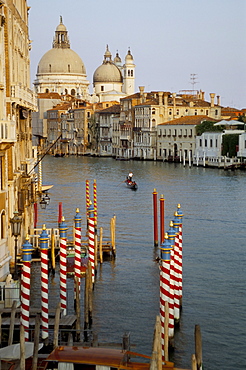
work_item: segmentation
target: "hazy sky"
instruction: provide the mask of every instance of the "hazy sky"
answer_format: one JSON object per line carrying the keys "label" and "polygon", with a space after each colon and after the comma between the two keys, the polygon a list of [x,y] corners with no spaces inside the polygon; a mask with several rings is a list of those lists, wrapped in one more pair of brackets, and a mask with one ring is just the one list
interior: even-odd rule
{"label": "hazy sky", "polygon": [[209,93],[214,93],[221,96],[221,105],[226,106],[232,106],[240,109],[246,107],[246,0],[94,0],[27,0],[28,4],[31,8],[29,12],[29,31],[32,42],[31,59],[31,79],[34,81],[38,63],[45,52],[52,48],[53,35],[62,15],[64,24],[67,28],[72,49],[79,54],[85,65],[87,77],[91,84],[90,90],[92,93],[92,79],[95,69],[102,63],[107,43],[114,58],[117,49],[123,61],[130,46],[136,67],[135,91],[140,85],[145,87],[145,91],[158,90],[176,92],[192,89],[191,74],[196,74],[194,89],[205,91],[205,100],[210,100]]}

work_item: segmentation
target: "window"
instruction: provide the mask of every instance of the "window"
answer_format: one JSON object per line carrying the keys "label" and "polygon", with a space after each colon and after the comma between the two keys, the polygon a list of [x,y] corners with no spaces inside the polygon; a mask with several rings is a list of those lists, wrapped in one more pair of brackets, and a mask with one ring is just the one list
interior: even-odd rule
{"label": "window", "polygon": [[245,150],[246,148],[246,139],[245,141]]}
{"label": "window", "polygon": [[215,113],[215,115],[218,115],[218,110],[216,108]]}
{"label": "window", "polygon": [[216,139],[215,144],[216,149],[218,146],[218,139]]}
{"label": "window", "polygon": [[182,137],[182,129],[180,129],[179,132],[179,136]]}
{"label": "window", "polygon": [[87,118],[90,118],[91,114],[90,116],[90,112],[87,112]]}
{"label": "window", "polygon": [[101,86],[101,91],[104,91],[104,86]]}
{"label": "window", "polygon": [[205,143],[204,146],[207,147],[207,139],[205,139]]}
{"label": "window", "polygon": [[46,88],[45,93],[49,93],[49,89]]}
{"label": "window", "polygon": [[155,115],[155,108],[152,109],[152,114]]}
{"label": "window", "polygon": [[74,96],[75,96],[75,89],[72,89],[71,91],[71,95]]}
{"label": "window", "polygon": [[213,145],[213,141],[214,140],[210,139],[210,146],[212,149]]}
{"label": "window", "polygon": [[51,72],[51,64],[49,64],[49,72]]}
{"label": "window", "polygon": [[128,76],[130,76],[130,70],[128,70]]}
{"label": "window", "polygon": [[133,70],[131,70],[131,77],[133,77]]}
{"label": "window", "polygon": [[71,72],[70,65],[68,63],[68,72]]}
{"label": "window", "polygon": [[202,147],[202,139],[200,139],[200,147]]}

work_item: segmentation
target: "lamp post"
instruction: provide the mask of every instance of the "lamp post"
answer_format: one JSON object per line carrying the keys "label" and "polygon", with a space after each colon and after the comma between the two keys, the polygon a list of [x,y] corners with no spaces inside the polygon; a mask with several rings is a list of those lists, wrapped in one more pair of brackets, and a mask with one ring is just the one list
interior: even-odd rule
{"label": "lamp post", "polygon": [[13,218],[10,219],[12,235],[13,236],[15,237],[15,259],[14,276],[14,280],[18,280],[17,265],[17,251],[18,235],[19,237],[21,233],[21,229],[22,217],[19,216],[19,212],[15,210]]}

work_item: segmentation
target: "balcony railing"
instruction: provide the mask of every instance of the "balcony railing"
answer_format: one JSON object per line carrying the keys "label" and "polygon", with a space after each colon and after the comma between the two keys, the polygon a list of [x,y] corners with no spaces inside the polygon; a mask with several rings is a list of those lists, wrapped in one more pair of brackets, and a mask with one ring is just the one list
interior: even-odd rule
{"label": "balcony railing", "polygon": [[[36,110],[37,108],[37,101],[36,94],[30,89],[19,84],[20,85],[11,85],[11,96],[10,101],[14,100],[21,106],[30,108]],[[8,97],[7,100],[9,99]]]}
{"label": "balcony railing", "polygon": [[2,120],[0,120],[0,143],[14,143],[17,141],[16,132],[16,123],[14,120],[10,120],[10,119],[6,121]]}

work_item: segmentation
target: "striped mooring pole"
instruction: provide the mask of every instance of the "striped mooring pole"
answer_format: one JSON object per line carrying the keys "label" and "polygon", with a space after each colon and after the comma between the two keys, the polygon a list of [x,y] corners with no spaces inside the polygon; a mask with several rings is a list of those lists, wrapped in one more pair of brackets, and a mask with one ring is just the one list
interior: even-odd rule
{"label": "striped mooring pole", "polygon": [[175,286],[174,267],[174,252],[175,234],[175,230],[173,227],[173,223],[174,222],[170,221],[170,227],[168,231],[167,232],[169,241],[171,242],[172,250],[171,248],[170,259],[170,282],[169,303],[169,336],[170,338],[174,337],[174,290]]}
{"label": "striped mooring pole", "polygon": [[42,339],[44,339],[48,338],[48,242],[49,238],[47,233],[45,224],[44,224],[41,232],[39,241],[40,241],[41,264],[41,321],[42,335]]}
{"label": "striped mooring pole", "polygon": [[180,204],[178,204],[177,207],[177,215],[179,219],[180,222],[179,227],[179,243],[178,241],[179,247],[179,253],[180,267],[179,284],[179,289],[180,303],[181,308],[182,306],[182,269],[182,254],[183,256],[182,243],[183,238],[182,235],[182,224],[183,212],[182,212]]}
{"label": "striped mooring pole", "polygon": [[89,209],[88,207],[88,234],[89,242],[88,240],[89,248],[89,260],[91,264],[92,276],[92,284],[94,284],[95,278],[95,228],[94,213],[94,209],[93,205],[90,205]]}
{"label": "striped mooring pole", "polygon": [[168,239],[168,234],[166,233],[165,232],[164,241],[160,247],[160,256],[161,260],[160,271],[160,308],[161,330],[161,337],[162,357],[163,361],[165,360],[164,351],[164,345],[165,347],[164,339],[165,335],[164,331],[165,321],[165,302],[169,303],[170,281],[170,254],[172,247],[171,241],[169,240]]}
{"label": "striped mooring pole", "polygon": [[66,218],[62,217],[62,220],[59,226],[60,238],[60,297],[61,309],[63,313],[64,317],[66,315],[67,305],[67,293],[66,289],[67,281],[67,261],[66,254],[67,256],[66,250],[67,242],[66,244],[67,238],[66,232],[68,229],[66,222],[65,224],[65,219]]}
{"label": "striped mooring pole", "polygon": [[[74,278],[78,278],[79,293],[80,295],[80,290],[81,270],[81,230],[82,218],[79,212],[79,207],[78,209],[77,207],[76,212],[74,219],[74,235],[75,241],[74,239],[75,251],[74,270]],[[74,295],[76,298],[76,284],[74,284]]]}
{"label": "striped mooring pole", "polygon": [[34,250],[32,244],[31,245],[29,241],[29,237],[27,234],[25,243],[22,246],[22,258],[23,262],[21,278],[21,324],[23,325],[25,334],[25,341],[29,341],[29,328],[30,306],[30,290],[31,262],[33,250]]}
{"label": "striped mooring pole", "polygon": [[180,273],[180,268],[182,261],[180,261],[179,250],[179,232],[180,220],[178,217],[178,212],[174,212],[173,226],[175,230],[174,255],[173,253],[174,269],[174,320],[179,323],[180,318],[180,300],[179,283],[180,277],[181,271]]}
{"label": "striped mooring pole", "polygon": [[154,238],[154,246],[158,246],[158,218],[157,201],[157,194],[158,194],[154,188],[153,195],[153,214]]}

